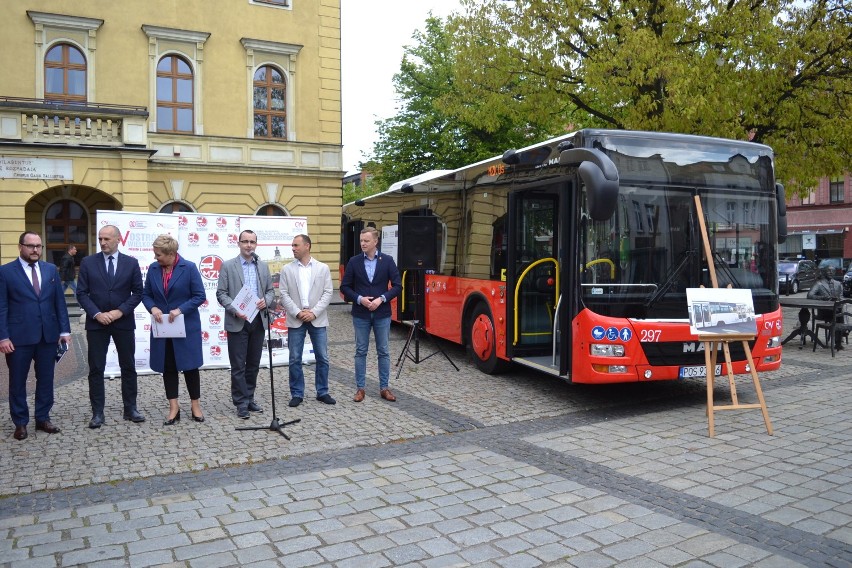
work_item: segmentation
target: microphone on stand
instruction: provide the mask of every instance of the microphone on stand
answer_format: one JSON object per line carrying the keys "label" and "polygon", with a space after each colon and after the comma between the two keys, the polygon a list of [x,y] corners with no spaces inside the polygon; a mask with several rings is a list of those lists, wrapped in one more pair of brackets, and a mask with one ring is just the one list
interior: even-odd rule
{"label": "microphone on stand", "polygon": [[254,252],[251,253],[252,261],[252,262],[256,264],[259,260],[259,256]]}

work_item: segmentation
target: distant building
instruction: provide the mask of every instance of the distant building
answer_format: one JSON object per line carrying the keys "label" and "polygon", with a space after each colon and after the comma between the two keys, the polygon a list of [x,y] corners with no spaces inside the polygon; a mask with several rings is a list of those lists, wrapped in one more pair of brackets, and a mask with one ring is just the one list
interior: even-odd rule
{"label": "distant building", "polygon": [[290,215],[307,217],[317,257],[335,263],[339,246],[342,166],[341,147],[340,0],[235,0],[214,8],[210,2],[176,3],[172,0],[121,2],[19,0],[0,3],[3,26],[0,47],[4,62],[0,83],[0,256],[4,262],[17,256],[17,236],[26,229],[40,233],[46,245],[45,260],[56,262],[71,242],[84,254],[97,250],[95,213],[98,209],[171,213],[189,211],[250,215]]}
{"label": "distant building", "polygon": [[845,257],[852,258],[852,238],[849,233],[852,228],[852,178],[847,174],[843,176],[821,179],[817,187],[804,199],[797,196],[787,200],[788,235],[786,243],[779,246],[779,256],[795,256],[800,255],[810,258]]}

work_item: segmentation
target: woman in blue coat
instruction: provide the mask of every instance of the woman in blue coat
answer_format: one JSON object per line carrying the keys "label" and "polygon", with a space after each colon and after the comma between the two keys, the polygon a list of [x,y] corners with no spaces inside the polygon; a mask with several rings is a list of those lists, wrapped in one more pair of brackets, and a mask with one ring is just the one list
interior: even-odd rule
{"label": "woman in blue coat", "polygon": [[183,314],[186,332],[186,338],[155,338],[152,331],[150,342],[150,366],[152,370],[163,374],[166,395],[169,401],[169,414],[163,425],[172,425],[180,420],[180,409],[178,399],[178,372],[182,371],[191,401],[192,419],[201,423],[205,420],[200,407],[200,376],[199,369],[203,363],[201,324],[198,309],[207,299],[200,274],[195,264],[182,258],[177,254],[178,242],[169,235],[159,235],[152,245],[156,261],[148,268],[143,294],[142,302],[155,321],[162,322],[165,318],[171,323],[178,315]]}

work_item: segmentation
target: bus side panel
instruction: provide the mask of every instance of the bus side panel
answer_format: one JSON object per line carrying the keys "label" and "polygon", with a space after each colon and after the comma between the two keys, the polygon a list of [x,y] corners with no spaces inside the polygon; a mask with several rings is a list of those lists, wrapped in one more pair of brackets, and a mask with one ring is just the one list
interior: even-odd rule
{"label": "bus side panel", "polygon": [[505,359],[506,325],[505,319],[506,307],[505,286],[504,282],[439,275],[425,275],[425,316],[424,321],[427,333],[462,345],[464,333],[463,328],[465,307],[472,296],[482,297],[486,299],[494,319],[495,332],[498,340],[497,349],[498,357]]}
{"label": "bus side panel", "polygon": [[[659,380],[679,380],[681,367],[701,367],[704,363],[704,345],[691,334],[688,322],[637,320],[603,317],[584,309],[574,319],[572,382],[597,384]],[[753,343],[752,356],[758,372],[776,370],[780,367],[781,347],[768,347],[770,339],[781,335],[781,311],[757,316],[756,321],[758,334]],[[624,357],[591,355],[592,344],[607,345],[623,345]],[[667,364],[651,364],[645,350],[667,351],[673,354]],[[734,374],[747,374],[747,362],[744,358],[732,362]],[[722,364],[722,374],[727,372],[726,366]],[[721,354],[716,360],[725,361]]]}

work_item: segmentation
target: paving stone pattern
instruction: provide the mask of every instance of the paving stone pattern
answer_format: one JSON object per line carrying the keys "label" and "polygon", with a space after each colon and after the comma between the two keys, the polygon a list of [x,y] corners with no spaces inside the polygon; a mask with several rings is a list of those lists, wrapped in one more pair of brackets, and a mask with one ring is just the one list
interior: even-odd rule
{"label": "paving stone pattern", "polygon": [[[398,380],[393,366],[391,385],[399,400],[393,404],[379,399],[374,352],[369,355],[367,399],[353,403],[352,330],[347,306],[331,307],[330,341],[332,407],[315,401],[309,366],[306,400],[297,410],[288,408],[287,368],[275,369],[277,416],[301,422],[284,428],[290,440],[266,429],[243,433],[230,401],[229,375],[226,369],[202,371],[202,403],[207,420],[200,424],[185,420],[174,427],[161,426],[167,406],[159,376],[140,377],[140,408],[149,420],[138,425],[121,420],[120,381],[107,381],[107,425],[90,431],[83,329],[75,328],[76,349],[59,370],[53,419],[63,430],[55,436],[33,431],[25,442],[14,441],[8,418],[0,446],[0,566],[399,566],[576,567],[639,566],[739,567],[852,566],[852,372],[849,349],[832,358],[827,350],[785,346],[783,369],[761,376],[775,435],[767,435],[759,410],[716,413],[716,438],[708,438],[703,381],[587,387],[575,386],[519,368],[494,378],[475,371],[460,347],[440,344],[461,369],[458,373],[440,354],[418,364],[405,360]],[[253,415],[247,425],[268,426],[272,418],[268,370],[262,369],[258,401],[267,411]],[[749,376],[736,379],[741,402],[754,400]],[[407,335],[402,327],[391,334],[394,364]],[[717,401],[729,397],[727,381],[716,380]],[[422,338],[421,354],[435,350],[432,338]],[[182,390],[181,401],[188,419],[189,402]],[[797,320],[785,311],[785,326]]]}

